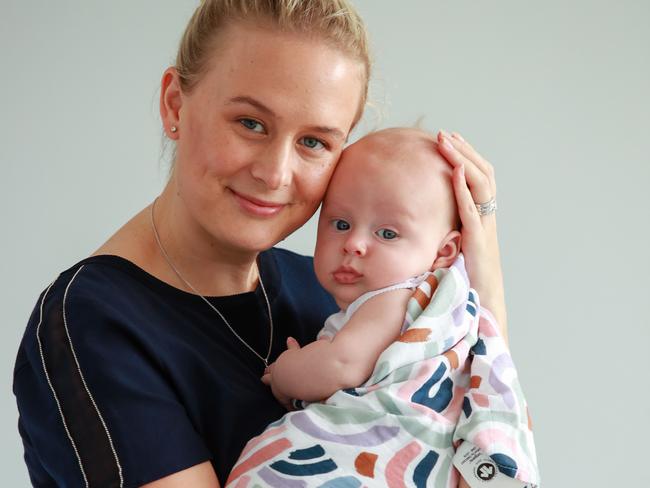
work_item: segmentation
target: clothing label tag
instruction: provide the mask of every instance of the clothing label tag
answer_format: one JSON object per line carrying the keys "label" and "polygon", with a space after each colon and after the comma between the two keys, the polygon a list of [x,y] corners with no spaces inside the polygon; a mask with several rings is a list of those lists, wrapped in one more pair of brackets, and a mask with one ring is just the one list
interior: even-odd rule
{"label": "clothing label tag", "polygon": [[499,470],[495,462],[488,456],[483,453],[481,449],[469,442],[464,441],[457,450],[452,460],[454,465],[471,488],[538,488],[538,486],[533,484],[520,481],[503,474]]}

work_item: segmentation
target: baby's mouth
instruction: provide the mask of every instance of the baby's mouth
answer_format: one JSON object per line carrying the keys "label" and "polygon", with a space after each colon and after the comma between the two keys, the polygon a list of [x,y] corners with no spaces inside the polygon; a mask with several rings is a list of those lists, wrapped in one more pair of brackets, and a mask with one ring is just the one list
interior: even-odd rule
{"label": "baby's mouth", "polygon": [[349,266],[341,266],[332,273],[334,280],[340,284],[353,284],[359,281],[364,275],[353,268]]}

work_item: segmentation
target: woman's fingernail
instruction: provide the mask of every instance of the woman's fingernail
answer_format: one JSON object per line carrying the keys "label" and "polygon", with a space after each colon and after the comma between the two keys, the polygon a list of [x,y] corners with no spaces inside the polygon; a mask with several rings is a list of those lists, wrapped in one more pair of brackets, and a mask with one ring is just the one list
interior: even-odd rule
{"label": "woman's fingernail", "polygon": [[452,137],[453,137],[463,142],[465,142],[465,140],[460,134],[456,132],[452,132]]}
{"label": "woman's fingernail", "polygon": [[451,136],[444,130],[440,128],[439,133],[443,138],[446,138]]}
{"label": "woman's fingernail", "polygon": [[463,178],[465,173],[464,165],[460,165],[460,174]]}
{"label": "woman's fingernail", "polygon": [[446,136],[444,136],[441,143],[444,148],[448,150],[452,150],[453,148],[452,144],[450,142]]}

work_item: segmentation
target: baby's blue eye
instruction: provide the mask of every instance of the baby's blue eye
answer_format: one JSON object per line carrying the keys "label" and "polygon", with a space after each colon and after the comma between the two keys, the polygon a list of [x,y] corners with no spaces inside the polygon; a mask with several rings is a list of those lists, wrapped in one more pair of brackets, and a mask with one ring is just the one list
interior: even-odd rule
{"label": "baby's blue eye", "polygon": [[341,231],[346,231],[350,229],[350,224],[346,221],[342,219],[333,219],[332,223],[336,230]]}
{"label": "baby's blue eye", "polygon": [[302,144],[308,148],[311,149],[321,149],[325,148],[325,146],[323,142],[318,139],[311,137],[305,137],[303,138],[302,139]]}
{"label": "baby's blue eye", "polygon": [[253,119],[245,118],[243,118],[238,121],[243,125],[243,126],[250,130],[260,133],[264,131],[264,126],[259,122]]}
{"label": "baby's blue eye", "polygon": [[398,235],[395,231],[388,229],[380,229],[375,233],[381,238],[387,240],[392,240],[398,237]]}

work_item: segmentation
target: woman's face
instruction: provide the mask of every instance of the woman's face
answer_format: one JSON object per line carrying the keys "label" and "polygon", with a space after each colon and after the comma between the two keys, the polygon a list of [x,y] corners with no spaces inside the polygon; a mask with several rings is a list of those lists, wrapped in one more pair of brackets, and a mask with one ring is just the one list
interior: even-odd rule
{"label": "woman's face", "polygon": [[[315,38],[244,24],[232,24],[220,34],[206,73],[190,93],[170,94],[169,105],[177,108],[177,156],[173,176],[177,194],[192,222],[223,246],[233,251],[258,251],[271,247],[306,222],[315,211],[323,195],[359,107],[363,86],[362,65],[344,53]],[[178,81],[174,76],[170,88]]]}

